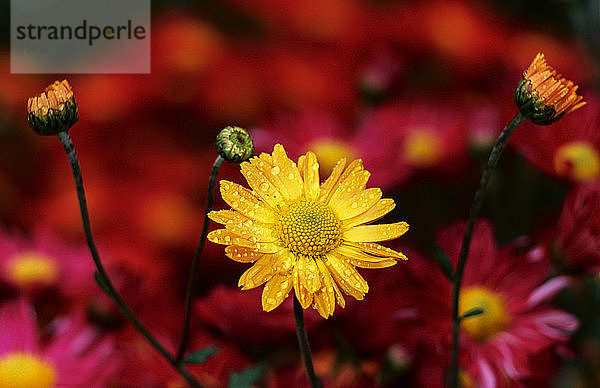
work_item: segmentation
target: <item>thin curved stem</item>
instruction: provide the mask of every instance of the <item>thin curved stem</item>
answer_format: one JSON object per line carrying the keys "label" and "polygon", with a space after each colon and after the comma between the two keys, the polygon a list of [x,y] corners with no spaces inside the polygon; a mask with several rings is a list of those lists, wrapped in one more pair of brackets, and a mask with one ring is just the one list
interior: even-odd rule
{"label": "thin curved stem", "polygon": [[186,297],[184,317],[181,333],[182,333],[175,361],[180,362],[183,358],[188,342],[191,317],[191,308],[194,290],[196,289],[198,267],[200,258],[205,244],[208,232],[209,222],[208,214],[212,208],[216,178],[220,167],[224,160],[220,155],[215,160],[212,168],[208,186],[204,220],[201,234],[193,259],[186,292]]}
{"label": "thin curved stem", "polygon": [[70,164],[75,182],[76,189],[81,215],[85,237],[93,260],[97,270],[97,275],[102,284],[102,288],[118,307],[127,320],[131,322],[142,335],[178,372],[192,387],[201,388],[200,384],[183,364],[177,363],[175,359],[137,318],[116,289],[106,271],[96,247],[92,233],[82,175],[81,170],[75,149],[68,132],[62,130],[58,136],[67,154]]}
{"label": "thin curved stem", "polygon": [[458,355],[459,351],[459,333],[461,317],[459,317],[459,306],[460,290],[464,271],[469,250],[475,223],[481,211],[485,194],[489,185],[490,179],[498,163],[499,159],[508,140],[516,128],[522,124],[526,119],[521,113],[517,113],[501,133],[493,147],[469,211],[469,215],[456,269],[453,281],[452,318],[453,323],[452,330],[452,353],[448,378],[450,387],[455,388],[459,387]]}
{"label": "thin curved stem", "polygon": [[311,388],[322,388],[323,386],[319,378],[315,373],[312,358],[311,352],[304,321],[303,309],[294,292],[293,295],[293,301],[296,332],[301,354],[309,380]]}

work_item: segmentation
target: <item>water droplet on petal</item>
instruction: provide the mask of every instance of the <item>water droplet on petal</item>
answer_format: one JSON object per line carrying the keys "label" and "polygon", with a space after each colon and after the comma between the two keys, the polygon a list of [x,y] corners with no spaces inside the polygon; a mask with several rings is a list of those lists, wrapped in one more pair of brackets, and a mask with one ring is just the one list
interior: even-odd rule
{"label": "water droplet on petal", "polygon": [[259,187],[261,191],[268,191],[269,187],[270,187],[268,183],[264,182],[262,183],[261,183]]}
{"label": "water droplet on petal", "polygon": [[276,166],[275,166],[271,169],[271,173],[274,175],[275,175],[279,174],[281,170],[280,167]]}

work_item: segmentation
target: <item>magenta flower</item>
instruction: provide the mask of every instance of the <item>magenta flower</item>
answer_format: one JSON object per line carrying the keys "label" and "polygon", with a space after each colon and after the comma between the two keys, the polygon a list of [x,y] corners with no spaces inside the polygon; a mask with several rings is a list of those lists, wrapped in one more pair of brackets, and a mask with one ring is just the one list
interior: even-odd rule
{"label": "magenta flower", "polygon": [[575,266],[588,272],[593,273],[600,271],[600,180],[595,182],[579,186],[566,197],[556,231],[557,248],[560,255],[560,259],[565,260],[563,264]]}
{"label": "magenta flower", "polygon": [[291,158],[297,157],[308,149],[312,150],[318,158],[323,180],[329,175],[340,158],[345,157],[350,160],[360,156],[368,169],[374,171],[372,182],[375,186],[390,187],[403,184],[418,172],[434,173],[441,176],[460,175],[467,161],[467,142],[468,132],[467,109],[428,101],[404,102],[384,106],[365,113],[356,127],[343,121],[341,116],[323,112],[305,111],[295,117],[287,119],[282,118],[253,130],[252,134],[258,151],[271,149],[275,143],[285,144]]}
{"label": "magenta flower", "polygon": [[[517,386],[533,376],[537,370],[533,360],[541,352],[552,353],[565,344],[578,325],[577,318],[552,306],[550,300],[557,292],[568,284],[568,277],[549,278],[549,263],[539,248],[526,254],[515,254],[511,246],[497,247],[494,241],[491,226],[485,222],[479,222],[475,229],[470,252],[470,259],[465,271],[460,300],[460,315],[474,308],[483,308],[483,314],[465,319],[461,326],[461,350],[460,357],[461,377],[464,386],[491,387]],[[426,357],[420,372],[427,374],[428,381],[432,382],[433,370],[437,370],[437,384],[443,384],[446,364],[449,356],[450,310],[451,284],[439,270],[432,270],[433,263],[417,259],[413,261],[411,277],[405,298],[413,301],[422,318],[422,337],[429,346],[431,354]],[[460,224],[443,231],[437,240],[453,262],[457,260],[465,224]],[[441,364],[434,365],[432,360],[439,360]]]}
{"label": "magenta flower", "polygon": [[0,378],[0,388],[106,387],[110,378],[118,366],[118,359],[115,354],[112,341],[100,338],[97,332],[76,320],[66,319],[57,319],[50,325],[52,330],[49,341],[41,341],[41,335],[36,326],[36,318],[33,309],[24,299],[0,305]]}
{"label": "magenta flower", "polygon": [[51,237],[48,233],[38,232],[31,238],[26,238],[20,235],[0,229],[0,256],[1,280],[25,293],[30,293],[55,287],[67,296],[80,297],[84,295],[90,295],[96,288],[92,276],[94,267],[87,249],[83,247],[71,247]]}

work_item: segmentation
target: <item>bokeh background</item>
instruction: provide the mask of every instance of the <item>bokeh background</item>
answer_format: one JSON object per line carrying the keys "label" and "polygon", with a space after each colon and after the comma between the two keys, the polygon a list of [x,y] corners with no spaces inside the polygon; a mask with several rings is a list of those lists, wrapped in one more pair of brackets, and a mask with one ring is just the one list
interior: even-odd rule
{"label": "bokeh background", "polygon": [[[0,326],[26,327],[40,357],[61,364],[58,381],[75,386],[127,387],[179,387],[185,384],[134,331],[94,283],[92,262],[85,248],[73,183],[62,147],[55,138],[36,136],[26,124],[26,100],[56,79],[68,78],[79,102],[81,120],[71,131],[82,165],[95,235],[108,268],[125,298],[148,326],[171,348],[177,343],[190,262],[200,231],[210,168],[216,155],[214,137],[226,124],[249,128],[259,152],[271,152],[275,143],[282,143],[293,160],[310,149],[317,154],[324,179],[340,156],[361,158],[372,175],[369,186],[381,187],[398,205],[383,221],[406,220],[412,230],[390,246],[407,252],[410,260],[383,271],[363,271],[372,289],[363,302],[351,301],[326,321],[313,311],[305,313],[317,370],[328,387],[441,386],[448,357],[450,317],[448,284],[432,257],[435,241],[452,253],[452,241],[460,240],[460,230],[493,140],[517,111],[511,98],[521,74],[538,52],[544,52],[550,65],[577,84],[588,105],[546,128],[525,123],[510,141],[485,203],[484,222],[476,234],[474,246],[486,246],[473,255],[467,266],[495,268],[509,280],[496,288],[515,306],[503,331],[537,308],[554,313],[551,328],[533,325],[512,334],[523,340],[521,349],[488,351],[490,339],[466,343],[462,359],[463,386],[529,386],[600,387],[600,289],[597,274],[600,267],[600,97],[600,4],[595,0],[449,1],[335,0],[211,0],[195,2],[155,0],[152,4],[152,73],[148,75],[10,75],[8,27],[2,28],[0,47]],[[271,314],[260,311],[260,290],[239,291],[236,282],[247,266],[225,258],[222,247],[208,243],[201,262],[190,349],[212,345],[221,351],[192,369],[206,387],[243,386],[290,387],[307,385],[297,352],[290,299]],[[218,176],[244,185],[238,165],[225,164]],[[9,1],[1,1],[0,12],[9,27]],[[544,285],[543,307],[530,305]],[[13,349],[1,344],[0,360]],[[217,193],[215,209],[227,208]],[[506,359],[526,367],[511,370]]]}

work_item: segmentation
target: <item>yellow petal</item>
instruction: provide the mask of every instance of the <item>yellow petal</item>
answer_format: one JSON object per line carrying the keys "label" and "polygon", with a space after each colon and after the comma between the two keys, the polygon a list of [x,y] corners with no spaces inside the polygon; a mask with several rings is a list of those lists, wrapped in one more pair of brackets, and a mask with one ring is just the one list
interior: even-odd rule
{"label": "yellow petal", "polygon": [[320,276],[315,260],[304,255],[300,255],[297,259],[295,265],[296,270],[297,268],[300,283],[308,292],[313,293],[317,291],[321,287]]}
{"label": "yellow petal", "polygon": [[319,186],[320,182],[319,173],[319,165],[316,158],[315,154],[309,151],[306,155],[305,160],[303,164],[303,168],[304,190],[305,198],[310,201],[317,201],[319,194]]}
{"label": "yellow petal", "polygon": [[368,291],[368,284],[350,263],[342,257],[338,257],[335,252],[331,252],[326,255],[326,259],[325,263],[332,276],[341,289],[342,291],[358,300],[362,300]]}
{"label": "yellow petal", "polygon": [[221,210],[219,211],[211,211],[208,215],[209,218],[215,222],[224,225],[235,222],[243,222],[249,218],[243,215],[239,212],[231,210]]}
{"label": "yellow petal", "polygon": [[364,168],[362,163],[362,159],[355,159],[348,165],[346,169],[341,176],[339,180],[340,183],[346,180],[349,176],[355,172],[362,171]]}
{"label": "yellow petal", "polygon": [[253,193],[266,203],[271,206],[272,209],[277,209],[278,205],[283,201],[282,194],[276,186],[262,171],[257,168],[255,164],[266,163],[255,156],[251,162],[244,162],[240,165],[242,173],[248,182],[249,186],[253,189]]}
{"label": "yellow petal", "polygon": [[359,172],[364,170],[361,159],[356,159],[351,162],[336,180],[331,183],[330,193],[329,191],[327,199],[325,202],[328,203],[332,196],[337,190],[339,185],[346,181],[352,174]]}
{"label": "yellow petal", "polygon": [[294,162],[289,159],[285,153],[282,146],[277,144],[274,149],[273,156],[263,153],[257,158],[250,159],[250,164],[262,173],[275,187],[278,190],[285,200],[294,200],[300,198],[302,194],[302,182],[300,175]]}
{"label": "yellow petal", "polygon": [[298,160],[298,162],[297,164],[300,175],[303,181],[304,181],[304,176],[306,161],[306,155],[301,155]]}
{"label": "yellow petal", "polygon": [[264,255],[250,248],[238,246],[233,246],[227,246],[225,249],[226,256],[235,261],[243,263],[251,263],[256,261]]}
{"label": "yellow petal", "polygon": [[364,213],[358,215],[349,219],[342,221],[343,226],[347,229],[355,226],[376,221],[388,213],[395,208],[395,204],[393,199],[385,198],[387,199],[380,199],[377,203]]}
{"label": "yellow petal", "polygon": [[207,237],[209,241],[219,244],[224,245],[236,245],[249,248],[255,248],[255,242],[249,240],[241,237],[234,233],[225,229],[217,229],[209,233]]}
{"label": "yellow petal", "polygon": [[256,164],[251,162],[255,162],[260,159],[266,162],[271,165],[273,164],[273,159],[271,155],[267,153],[262,153],[257,157],[259,158],[252,158],[249,160],[252,164]]}
{"label": "yellow petal", "polygon": [[343,245],[356,247],[369,254],[382,257],[389,257],[398,259],[403,260],[409,260],[403,253],[399,252],[387,247],[375,243],[353,242],[345,241]]}
{"label": "yellow petal", "polygon": [[267,242],[274,242],[278,240],[274,229],[263,223],[253,220],[237,211],[225,210],[213,211],[208,214],[209,218],[216,222],[225,225],[227,230],[241,237],[252,241]]}
{"label": "yellow petal", "polygon": [[327,300],[325,299],[326,295],[321,292],[318,292],[313,295],[313,306],[323,318],[327,319],[330,315],[332,315],[329,311]]}
{"label": "yellow petal", "polygon": [[307,290],[304,286],[302,280],[301,282],[300,276],[297,265],[293,267],[292,275],[293,285],[295,294],[303,309],[308,308],[311,304],[313,300],[313,294]]}
{"label": "yellow petal", "polygon": [[318,312],[325,318],[327,318],[332,315],[335,309],[336,298],[333,278],[322,261],[323,260],[315,259],[321,277],[322,285],[320,289],[315,293],[313,302]]}
{"label": "yellow petal", "polygon": [[366,212],[378,202],[382,195],[381,189],[377,188],[371,188],[361,192],[357,196],[347,197],[343,200],[335,201],[331,200],[329,204],[336,212],[340,220],[350,219],[351,218]]}
{"label": "yellow petal", "polygon": [[356,226],[344,232],[343,239],[347,241],[362,242],[374,242],[391,240],[399,237],[405,233],[409,228],[408,224],[405,221],[392,224],[368,225]]}
{"label": "yellow petal", "polygon": [[358,248],[342,244],[336,250],[337,253],[345,258],[353,265],[357,267],[364,268],[375,269],[386,268],[394,265],[397,263],[396,259],[388,257],[380,257],[367,254]]}
{"label": "yellow petal", "polygon": [[339,286],[337,285],[335,281],[334,280],[333,284],[335,296],[338,305],[339,305],[343,308],[345,308],[345,300],[343,294],[340,290]]}
{"label": "yellow petal", "polygon": [[363,191],[364,191],[368,180],[370,176],[369,172],[365,170],[360,170],[352,173],[344,180],[340,179],[340,182],[334,190],[329,203],[337,204],[346,199],[352,199]]}
{"label": "yellow petal", "polygon": [[290,274],[284,275],[280,274],[276,274],[266,283],[262,293],[262,306],[264,311],[271,311],[280,305],[288,296],[293,284]]}
{"label": "yellow petal", "polygon": [[284,189],[289,200],[295,200],[301,198],[303,193],[302,180],[298,168],[294,162],[288,158],[283,146],[276,144],[273,153],[273,162],[274,166],[271,171],[272,174],[279,176],[282,186],[282,192]]}
{"label": "yellow petal", "polygon": [[344,169],[346,163],[346,159],[342,157],[337,163],[332,172],[325,182],[320,186],[320,192],[319,199],[321,202],[328,203],[333,190],[336,186],[341,175]]}
{"label": "yellow petal", "polygon": [[274,253],[278,251],[279,247],[273,243],[265,242],[259,242],[241,237],[238,235],[226,229],[217,229],[209,233],[207,237],[211,242],[223,245],[235,245],[250,248],[258,252],[267,253]]}
{"label": "yellow petal", "polygon": [[275,255],[272,264],[274,272],[275,271],[282,274],[287,273],[291,270],[296,263],[297,258],[293,253],[286,249],[281,248]]}
{"label": "yellow petal", "polygon": [[271,223],[275,222],[275,214],[267,204],[263,202],[249,190],[238,184],[224,180],[220,181],[220,189],[222,197],[227,204],[244,215],[258,221],[265,223]]}
{"label": "yellow petal", "polygon": [[272,278],[274,274],[271,267],[271,263],[272,255],[263,255],[259,260],[255,262],[253,266],[251,267],[242,274],[238,282],[238,286],[245,290],[251,289],[259,286],[263,284]]}

